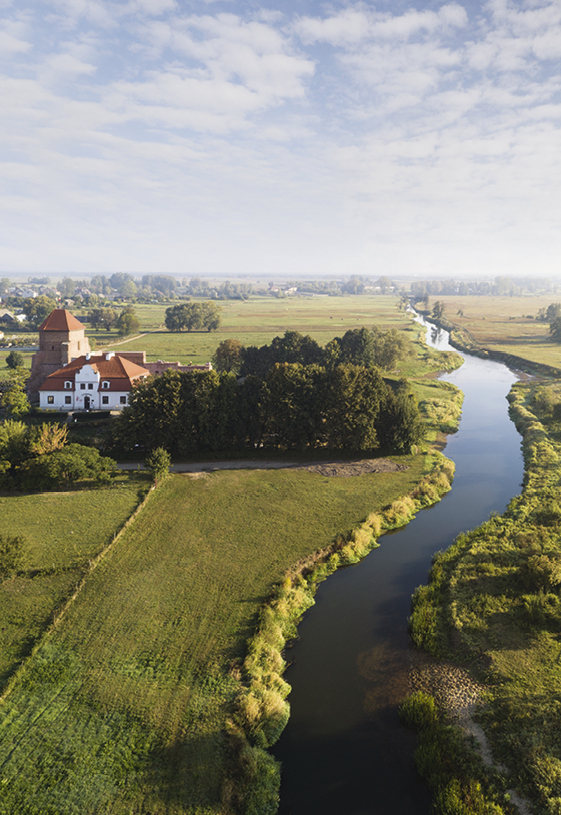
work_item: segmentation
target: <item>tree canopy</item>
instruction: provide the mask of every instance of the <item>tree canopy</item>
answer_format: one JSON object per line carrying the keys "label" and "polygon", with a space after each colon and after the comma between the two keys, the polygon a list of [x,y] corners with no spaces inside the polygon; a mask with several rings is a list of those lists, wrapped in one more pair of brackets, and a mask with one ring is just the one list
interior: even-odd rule
{"label": "tree canopy", "polygon": [[167,371],[162,376],[139,382],[132,390],[129,405],[117,420],[115,441],[127,449],[141,443],[149,449],[160,447],[175,455],[204,451],[256,449],[262,447],[304,450],[324,447],[336,449],[373,450],[383,446],[404,450],[419,441],[423,433],[416,403],[411,394],[393,391],[384,381],[378,369],[346,363],[328,369],[317,365],[304,366],[299,363],[276,363],[264,377],[249,375],[239,382],[232,373]]}
{"label": "tree canopy", "polygon": [[112,459],[101,456],[97,449],[78,444],[67,444],[67,428],[58,424],[44,423],[38,426],[29,426],[19,420],[7,420],[0,425],[0,487],[4,490],[16,489],[31,490],[49,490],[73,488],[83,482],[102,484],[107,482],[115,470],[116,464]]}
{"label": "tree canopy", "polygon": [[166,309],[165,324],[167,329],[174,332],[185,331],[200,331],[205,330],[209,331],[217,330],[221,322],[221,306],[211,301],[204,302],[192,302],[175,305]]}

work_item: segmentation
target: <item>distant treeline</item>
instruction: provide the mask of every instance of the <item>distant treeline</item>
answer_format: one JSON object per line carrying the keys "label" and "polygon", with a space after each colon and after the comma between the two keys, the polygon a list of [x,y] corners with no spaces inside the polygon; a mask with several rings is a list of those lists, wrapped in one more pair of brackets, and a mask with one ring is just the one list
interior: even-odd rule
{"label": "distant treeline", "polygon": [[470,295],[491,296],[520,296],[530,293],[549,292],[554,288],[548,279],[527,277],[516,278],[504,277],[497,277],[492,281],[457,281],[453,279],[446,280],[416,281],[411,284],[411,294],[417,302],[429,296],[452,295],[466,296]]}
{"label": "distant treeline", "polygon": [[163,375],[140,383],[131,392],[130,405],[116,421],[115,442],[128,449],[140,444],[150,449],[162,446],[174,456],[199,452],[265,448],[301,450],[323,448],[358,450],[372,450],[381,447],[407,451],[424,436],[416,402],[406,381],[402,380],[394,389],[384,381],[379,369],[347,364],[338,365],[329,370],[317,365],[281,363],[273,366],[264,378],[252,375],[238,381],[233,373],[168,371]]}

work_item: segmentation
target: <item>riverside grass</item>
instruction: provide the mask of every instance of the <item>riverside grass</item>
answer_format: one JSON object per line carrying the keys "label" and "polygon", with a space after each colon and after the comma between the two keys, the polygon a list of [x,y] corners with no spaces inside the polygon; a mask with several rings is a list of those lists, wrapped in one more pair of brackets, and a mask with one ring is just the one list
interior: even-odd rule
{"label": "riverside grass", "polygon": [[[91,575],[62,620],[20,670],[0,711],[2,738],[0,747],[1,813],[53,815],[142,811],[153,813],[264,813],[276,810],[279,768],[263,747],[275,739],[286,720],[286,687],[281,677],[283,640],[311,600],[314,585],[340,563],[353,562],[370,550],[381,527],[406,523],[415,505],[402,497],[413,491],[417,509],[430,501],[430,473],[450,474],[449,465],[438,453],[399,458],[411,466],[406,472],[329,479],[303,471],[225,471],[196,478],[173,475],[152,494],[137,523],[131,526]],[[259,635],[246,648],[247,637],[256,629],[266,634],[267,647]],[[273,603],[264,606],[274,584]],[[344,528],[354,530],[345,537],[337,533]],[[320,541],[326,542],[321,553],[315,552]]]}
{"label": "riverside grass", "polygon": [[[415,642],[435,656],[463,663],[486,688],[477,715],[490,743],[496,763],[503,766],[491,781],[491,802],[498,800],[497,789],[513,788],[530,800],[536,815],[557,815],[561,810],[561,708],[559,701],[561,666],[559,635],[561,624],[561,542],[558,531],[561,520],[561,385],[545,381],[515,384],[510,394],[511,414],[523,438],[525,473],[523,493],[512,500],[503,516],[495,516],[476,530],[460,536],[451,548],[435,557],[428,586],[419,587],[414,597],[411,630]],[[469,778],[485,787],[489,782],[489,773],[472,765]],[[445,785],[462,776],[462,768],[452,764]]]}
{"label": "riverside grass", "polygon": [[521,297],[451,296],[433,297],[430,301],[430,308],[437,299],[446,305],[441,325],[451,330],[452,341],[457,347],[477,355],[484,355],[484,348],[499,358],[518,357],[517,367],[523,367],[525,361],[537,368],[546,366],[561,373],[561,345],[550,338],[548,322],[543,322],[536,319],[539,310],[558,300],[559,296],[554,293],[544,295],[532,295]]}

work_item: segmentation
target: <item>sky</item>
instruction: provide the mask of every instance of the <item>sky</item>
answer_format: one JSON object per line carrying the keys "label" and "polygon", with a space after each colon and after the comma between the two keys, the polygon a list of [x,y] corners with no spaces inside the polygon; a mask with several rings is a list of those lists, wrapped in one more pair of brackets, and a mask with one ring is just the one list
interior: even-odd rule
{"label": "sky", "polygon": [[435,2],[431,0],[356,2],[197,0],[0,0],[0,269],[3,274],[40,273],[85,275],[110,272],[269,278],[372,276],[561,276],[561,0]]}

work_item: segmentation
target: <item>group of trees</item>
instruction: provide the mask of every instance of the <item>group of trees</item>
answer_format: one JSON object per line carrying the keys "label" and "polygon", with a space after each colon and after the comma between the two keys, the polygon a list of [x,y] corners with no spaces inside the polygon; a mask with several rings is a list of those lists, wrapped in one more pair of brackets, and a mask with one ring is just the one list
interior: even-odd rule
{"label": "group of trees", "polygon": [[166,309],[165,322],[166,328],[171,331],[176,332],[185,330],[190,331],[200,331],[205,330],[209,331],[217,330],[221,322],[221,307],[215,302],[207,301],[205,302],[192,302],[180,304]]}
{"label": "group of trees", "polygon": [[116,442],[127,449],[143,443],[149,450],[160,446],[176,456],[205,451],[256,449],[260,447],[304,450],[325,447],[334,449],[371,450],[381,447],[406,450],[423,438],[423,428],[416,403],[405,380],[394,389],[384,381],[379,369],[344,363],[328,369],[317,364],[282,363],[273,365],[265,377],[250,375],[239,381],[233,373],[168,371],[162,376],[140,382],[131,392],[129,405],[116,422]]}
{"label": "group of trees", "polygon": [[552,339],[556,342],[561,343],[561,303],[551,303],[546,309],[542,309],[538,312],[537,319],[544,321],[549,322],[549,332]]}
{"label": "group of trees", "polygon": [[13,296],[5,299],[3,305],[9,310],[25,314],[27,318],[27,328],[37,329],[41,324],[49,315],[53,309],[57,308],[57,302],[52,298],[45,295],[38,295],[40,296],[27,298]]}
{"label": "group of trees", "polygon": [[127,336],[137,333],[140,329],[140,322],[132,306],[127,306],[119,313],[114,309],[110,307],[102,308],[95,308],[90,311],[88,315],[88,319],[92,327],[98,330],[103,328],[110,332],[115,327],[120,336]]}
{"label": "group of trees", "polygon": [[235,372],[243,376],[254,375],[264,377],[273,365],[280,363],[300,364],[306,366],[315,364],[331,369],[337,365],[349,363],[354,365],[392,370],[399,360],[404,359],[412,353],[412,342],[395,329],[383,331],[375,327],[371,329],[363,327],[349,330],[341,337],[335,337],[323,348],[311,337],[295,331],[286,331],[283,337],[275,337],[269,345],[244,347],[238,340],[228,339],[220,343],[213,357],[213,365],[220,372]]}
{"label": "group of trees", "polygon": [[26,386],[29,375],[29,371],[23,366],[23,356],[18,352],[11,352],[7,359],[13,354],[9,364],[8,379],[1,383],[1,392],[0,403],[9,417],[19,417],[28,414],[30,407],[26,392]]}
{"label": "group of trees", "polygon": [[108,482],[116,467],[116,462],[100,455],[99,451],[91,447],[67,442],[67,427],[56,424],[44,423],[37,426],[30,426],[21,421],[10,419],[0,424],[0,490],[36,490],[69,489],[84,481],[103,484]]}

